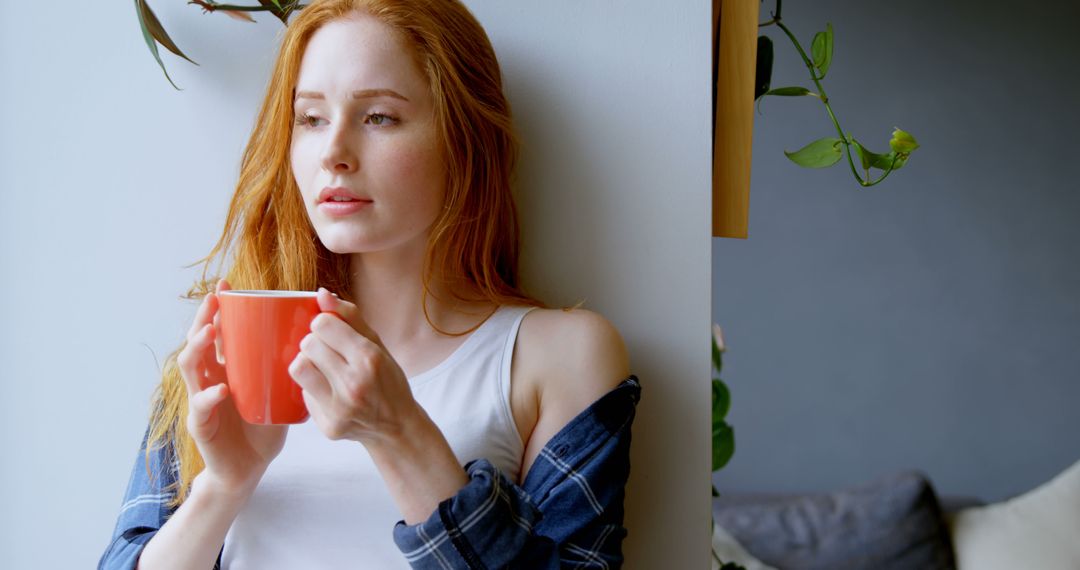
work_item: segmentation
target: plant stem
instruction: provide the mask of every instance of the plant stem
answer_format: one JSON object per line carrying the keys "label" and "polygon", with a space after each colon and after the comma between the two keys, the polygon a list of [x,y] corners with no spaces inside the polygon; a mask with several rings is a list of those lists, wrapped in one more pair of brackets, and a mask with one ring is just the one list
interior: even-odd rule
{"label": "plant stem", "polygon": [[780,19],[780,17],[782,6],[782,0],[776,0],[776,8],[775,12],[771,13],[772,19],[766,22],[758,25],[762,27],[777,23]]}
{"label": "plant stem", "polygon": [[[889,169],[885,170],[881,177],[876,180],[869,182],[863,183],[863,187],[869,187],[877,184],[884,180],[894,169],[898,157],[894,156],[891,164]],[[867,179],[869,181],[869,173]]]}
{"label": "plant stem", "polygon": [[[211,12],[217,10],[239,11],[244,12],[269,11],[274,11],[278,9],[274,6],[247,6],[223,4],[219,4],[211,0],[189,0],[188,4],[196,4]],[[307,5],[291,5],[288,2],[281,7],[287,11],[303,9]]]}
{"label": "plant stem", "polygon": [[853,175],[860,184],[865,187],[870,186],[884,179],[884,175],[872,184],[862,178],[857,171],[851,153],[850,143],[845,135],[831,106],[827,95],[821,84],[820,79],[815,72],[813,64],[796,38],[789,28],[783,24],[779,16],[780,0],[777,0],[777,11],[774,15],[773,22],[789,37],[809,71],[821,100],[825,106],[830,118],[836,129],[841,141],[845,147],[845,152]]}

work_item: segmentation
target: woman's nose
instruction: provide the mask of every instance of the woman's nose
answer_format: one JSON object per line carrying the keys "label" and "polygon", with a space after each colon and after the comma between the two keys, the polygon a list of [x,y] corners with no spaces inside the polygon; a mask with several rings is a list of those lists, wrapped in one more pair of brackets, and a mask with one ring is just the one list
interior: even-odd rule
{"label": "woman's nose", "polygon": [[332,133],[331,138],[328,142],[323,154],[322,161],[323,168],[330,172],[350,172],[358,169],[358,160],[356,152],[350,145],[344,128],[339,128]]}

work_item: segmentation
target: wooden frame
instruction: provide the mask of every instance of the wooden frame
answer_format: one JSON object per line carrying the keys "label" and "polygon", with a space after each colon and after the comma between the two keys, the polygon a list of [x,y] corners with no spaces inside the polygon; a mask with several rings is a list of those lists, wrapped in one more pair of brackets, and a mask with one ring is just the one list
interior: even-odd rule
{"label": "wooden frame", "polygon": [[712,224],[714,237],[748,238],[748,229],[751,152],[759,5],[758,0],[713,0],[713,27],[714,49],[713,75],[714,115],[712,186],[713,200]]}

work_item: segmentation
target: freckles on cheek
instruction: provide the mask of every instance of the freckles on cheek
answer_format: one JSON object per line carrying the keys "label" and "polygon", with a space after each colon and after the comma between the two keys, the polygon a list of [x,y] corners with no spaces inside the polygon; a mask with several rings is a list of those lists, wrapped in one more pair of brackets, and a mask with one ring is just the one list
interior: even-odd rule
{"label": "freckles on cheek", "polygon": [[311,144],[305,144],[301,141],[294,141],[290,148],[290,160],[294,169],[299,170],[303,170],[305,165],[310,163],[311,155]]}
{"label": "freckles on cheek", "polygon": [[432,145],[402,144],[391,150],[381,163],[381,167],[387,170],[389,174],[398,179],[412,184],[425,186],[435,183],[443,183],[445,170],[441,153]]}
{"label": "freckles on cheek", "polygon": [[290,166],[292,170],[292,174],[301,192],[306,195],[311,191],[310,187],[310,179],[315,166],[312,161],[313,157],[302,145],[297,145],[290,149]]}

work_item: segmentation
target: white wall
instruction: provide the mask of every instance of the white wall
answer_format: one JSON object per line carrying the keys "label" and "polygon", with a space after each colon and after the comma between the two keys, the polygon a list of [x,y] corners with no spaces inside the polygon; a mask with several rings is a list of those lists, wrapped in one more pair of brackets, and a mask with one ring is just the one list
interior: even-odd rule
{"label": "white wall", "polygon": [[[131,3],[68,3],[59,18],[51,5],[0,0],[0,101],[6,114],[0,132],[0,265],[5,273],[0,298],[2,383],[0,495],[0,546],[6,568],[92,567],[107,543],[145,421],[160,362],[182,339],[195,307],[177,298],[196,278],[196,268],[182,268],[205,254],[216,240],[282,25],[264,14],[249,25],[178,2],[151,2],[180,48],[201,64],[198,68],[161,50],[171,76],[185,91],[173,91],[146,50]],[[580,297],[619,326],[632,352],[632,367],[645,384],[635,430],[628,504],[627,568],[699,568],[708,565],[708,329],[710,317],[708,3],[557,1],[529,2],[469,1],[497,48],[525,147],[518,188],[524,227],[525,283],[551,303],[570,302]]]}

